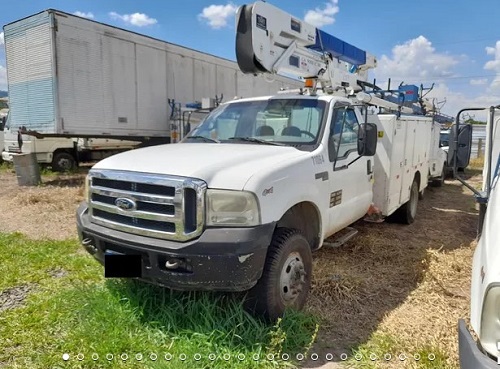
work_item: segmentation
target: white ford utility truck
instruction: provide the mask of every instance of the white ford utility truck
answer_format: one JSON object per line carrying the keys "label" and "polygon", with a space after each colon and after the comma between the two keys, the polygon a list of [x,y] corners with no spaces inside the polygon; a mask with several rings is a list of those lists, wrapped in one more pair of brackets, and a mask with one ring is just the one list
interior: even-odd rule
{"label": "white ford utility truck", "polygon": [[[415,115],[410,107],[385,100],[374,92],[362,91],[368,68],[375,66],[375,59],[368,54],[295,18],[264,2],[257,3],[239,8],[236,46],[238,63],[244,73],[276,73],[285,71],[307,79],[303,90],[266,97],[247,98],[223,103],[209,114],[181,143],[144,148],[116,155],[97,163],[89,172],[86,183],[85,200],[77,210],[77,226],[82,245],[105,266],[105,275],[133,277],[175,289],[246,291],[248,307],[270,319],[278,317],[289,307],[300,308],[304,305],[310,286],[312,271],[312,251],[319,249],[326,239],[370,213],[392,217],[409,224],[415,220],[419,195],[428,185],[432,118]],[[327,52],[316,51],[320,44]],[[375,114],[370,105],[380,107]]]}
{"label": "white ford utility truck", "polygon": [[500,106],[490,108],[487,124],[487,132],[485,154],[485,163],[483,173],[483,185],[482,190],[478,191],[458,177],[466,185],[474,192],[480,208],[478,233],[479,237],[472,263],[470,323],[477,338],[477,342],[468,330],[465,320],[460,320],[458,325],[459,335],[459,347],[460,365],[462,369],[477,369],[498,368],[500,360],[500,252],[498,247],[500,239],[498,230],[500,226],[500,188],[498,182],[500,175]]}

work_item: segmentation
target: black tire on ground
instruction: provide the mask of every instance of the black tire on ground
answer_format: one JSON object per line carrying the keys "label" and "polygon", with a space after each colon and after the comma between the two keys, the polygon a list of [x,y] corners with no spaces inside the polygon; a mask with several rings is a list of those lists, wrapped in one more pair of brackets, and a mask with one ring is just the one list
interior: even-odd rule
{"label": "black tire on ground", "polygon": [[415,178],[410,189],[410,199],[397,210],[392,214],[391,219],[396,222],[404,224],[411,224],[414,222],[416,215],[419,196],[418,184]]}
{"label": "black tire on ground", "polygon": [[303,235],[297,229],[277,228],[274,234],[268,251],[262,276],[257,283],[246,295],[245,307],[257,315],[262,315],[265,319],[273,321],[282,316],[287,308],[299,310],[304,306],[310,289],[312,270],[312,257],[310,245]]}
{"label": "black tire on ground", "polygon": [[62,151],[58,152],[56,152],[53,157],[52,164],[52,169],[55,171],[61,172],[70,171],[76,168],[77,164],[75,158],[70,153]]}
{"label": "black tire on ground", "polygon": [[434,179],[431,183],[432,186],[435,187],[441,187],[443,186],[446,175],[446,170],[445,166],[443,166],[442,173],[440,177],[436,179]]}

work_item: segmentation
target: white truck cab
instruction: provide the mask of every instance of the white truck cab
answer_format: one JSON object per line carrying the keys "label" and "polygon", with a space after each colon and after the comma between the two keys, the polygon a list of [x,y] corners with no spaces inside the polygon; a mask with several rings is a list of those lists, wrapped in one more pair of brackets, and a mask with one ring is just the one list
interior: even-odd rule
{"label": "white truck cab", "polygon": [[482,192],[476,193],[476,197],[480,203],[479,237],[473,259],[472,269],[470,319],[471,326],[477,337],[477,342],[471,335],[464,320],[460,320],[458,324],[460,365],[462,369],[478,369],[497,368],[500,363],[500,268],[500,251],[498,247],[500,240],[498,230],[500,226],[500,188],[498,183],[500,175],[500,115],[500,106],[490,108],[490,113],[487,125],[487,133],[485,153],[485,164],[483,174],[483,185]]}

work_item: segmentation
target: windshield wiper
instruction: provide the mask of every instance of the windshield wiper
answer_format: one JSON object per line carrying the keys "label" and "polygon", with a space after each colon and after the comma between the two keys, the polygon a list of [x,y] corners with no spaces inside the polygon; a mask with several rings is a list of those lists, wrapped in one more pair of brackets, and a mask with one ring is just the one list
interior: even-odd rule
{"label": "windshield wiper", "polygon": [[233,140],[250,142],[264,144],[270,145],[285,146],[284,144],[276,142],[268,141],[266,140],[253,137],[231,137],[227,139],[229,140]]}
{"label": "windshield wiper", "polygon": [[220,143],[220,141],[219,140],[208,137],[203,136],[199,135],[195,135],[193,136],[189,136],[185,138],[188,139],[202,139],[206,142]]}

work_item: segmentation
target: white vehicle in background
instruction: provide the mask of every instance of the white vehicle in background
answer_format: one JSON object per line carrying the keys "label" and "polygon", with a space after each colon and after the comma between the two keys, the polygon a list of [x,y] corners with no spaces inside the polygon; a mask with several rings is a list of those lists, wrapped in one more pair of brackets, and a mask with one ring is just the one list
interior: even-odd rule
{"label": "white vehicle in background", "polygon": [[[265,2],[239,7],[236,45],[238,65],[244,73],[285,73],[306,78],[304,88],[271,96],[235,100],[224,103],[214,110],[179,144],[137,149],[101,161],[90,170],[86,181],[85,200],[76,211],[79,237],[85,249],[104,265],[106,276],[139,278],[148,282],[176,289],[247,291],[249,308],[271,319],[281,316],[287,307],[301,308],[307,299],[312,273],[312,252],[323,246],[325,239],[346,228],[349,232],[337,241],[339,245],[357,233],[348,226],[368,214],[393,217],[408,225],[415,221],[419,195],[426,188],[429,178],[429,160],[432,139],[433,118],[414,114],[412,108],[386,100],[374,90],[365,89],[368,69],[377,66],[373,56],[310,25]],[[404,86],[395,93],[418,97],[418,86]],[[441,175],[439,164],[434,174]]]}
{"label": "white vehicle in background", "polygon": [[479,238],[474,255],[472,267],[470,320],[471,326],[477,337],[477,342],[471,335],[464,320],[459,320],[459,347],[460,365],[462,369],[486,369],[497,368],[500,363],[500,234],[500,189],[499,185],[500,171],[500,107],[491,107],[487,125],[487,132],[485,152],[485,163],[483,173],[483,184],[482,191],[478,191],[459,178],[462,182],[474,192],[480,207],[478,230]]}

